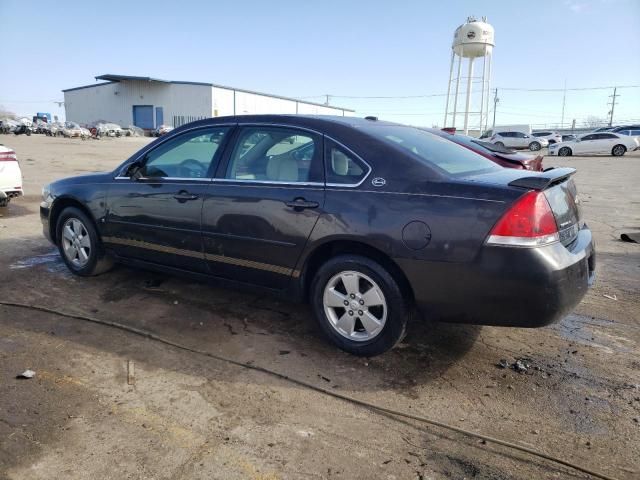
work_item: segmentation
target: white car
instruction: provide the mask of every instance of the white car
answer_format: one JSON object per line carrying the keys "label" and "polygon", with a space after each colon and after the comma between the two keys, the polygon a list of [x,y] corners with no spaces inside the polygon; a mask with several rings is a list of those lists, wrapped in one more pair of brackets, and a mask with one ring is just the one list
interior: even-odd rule
{"label": "white car", "polygon": [[536,132],[532,133],[532,136],[538,138],[543,138],[547,140],[549,145],[551,145],[555,143],[558,143],[562,141],[562,135],[556,132],[548,131],[542,131],[540,132]]}
{"label": "white car", "polygon": [[548,147],[549,143],[547,139],[541,138],[537,138],[521,132],[515,131],[509,131],[505,132],[500,132],[493,135],[489,138],[489,142],[493,143],[500,146],[516,149],[521,148],[527,148],[531,151],[537,151],[544,147]]}
{"label": "white car", "polygon": [[602,132],[598,133],[591,133],[583,135],[574,140],[559,143],[549,146],[549,155],[567,156],[585,154],[583,155],[601,154],[617,156],[623,156],[626,152],[637,150],[640,145],[638,141],[633,137],[610,132]]}
{"label": "white car", "polygon": [[23,195],[22,175],[15,151],[0,144],[0,207],[6,207],[11,199]]}

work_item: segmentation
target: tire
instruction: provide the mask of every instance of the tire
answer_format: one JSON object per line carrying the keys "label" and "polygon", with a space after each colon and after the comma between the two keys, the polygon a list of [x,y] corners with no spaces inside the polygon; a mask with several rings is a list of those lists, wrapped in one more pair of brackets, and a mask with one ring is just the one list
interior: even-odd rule
{"label": "tire", "polygon": [[504,147],[505,146],[503,142],[497,142],[494,144],[500,147]]}
{"label": "tire", "polygon": [[[82,211],[75,207],[67,207],[61,212],[56,224],[56,240],[61,257],[71,272],[80,276],[92,276],[101,274],[112,268],[113,260],[106,255],[99,235],[92,220]],[[68,228],[70,229],[69,236],[65,232],[63,238],[63,231]],[[76,235],[75,239],[70,233]],[[82,256],[80,250],[82,250],[84,256]]]}
{"label": "tire", "polygon": [[541,149],[541,145],[539,142],[535,141],[529,144],[529,150],[532,151],[538,151]]}
{"label": "tire", "polygon": [[572,152],[570,148],[568,147],[562,147],[558,152],[558,156],[571,156],[572,154]]}
{"label": "tire", "polygon": [[[322,265],[314,277],[310,293],[312,309],[317,322],[327,338],[339,348],[354,355],[365,356],[373,356],[381,354],[392,348],[404,338],[412,309],[409,301],[402,292],[398,283],[388,271],[376,262],[366,257],[348,254],[336,256]],[[348,306],[341,305],[345,301],[349,302]],[[342,282],[343,277],[347,279],[347,283]],[[342,327],[339,321],[344,321]]]}
{"label": "tire", "polygon": [[612,149],[611,154],[614,156],[622,156],[626,153],[626,149],[627,151],[626,146],[618,144],[620,145],[615,145]]}
{"label": "tire", "polygon": [[11,199],[10,197],[5,197],[7,198],[0,199],[0,208],[4,208],[8,207],[9,204]]}

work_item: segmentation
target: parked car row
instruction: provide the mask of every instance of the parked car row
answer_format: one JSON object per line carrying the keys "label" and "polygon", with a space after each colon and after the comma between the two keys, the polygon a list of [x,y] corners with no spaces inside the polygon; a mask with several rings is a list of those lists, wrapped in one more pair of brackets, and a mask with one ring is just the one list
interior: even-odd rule
{"label": "parked car row", "polygon": [[637,137],[626,136],[620,133],[606,132],[593,133],[585,134],[569,140],[554,144],[549,147],[549,155],[568,156],[579,154],[601,154],[617,156],[621,156],[628,152],[640,149],[640,143]]}

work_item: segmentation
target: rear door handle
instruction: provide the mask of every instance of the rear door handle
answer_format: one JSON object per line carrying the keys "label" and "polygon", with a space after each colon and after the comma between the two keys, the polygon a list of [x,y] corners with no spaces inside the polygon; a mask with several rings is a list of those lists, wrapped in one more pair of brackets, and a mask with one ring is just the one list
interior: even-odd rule
{"label": "rear door handle", "polygon": [[183,190],[172,196],[178,201],[183,202],[191,200],[195,200],[199,198],[200,197],[196,194],[191,194],[188,192],[184,190]]}
{"label": "rear door handle", "polygon": [[319,203],[314,201],[308,201],[303,198],[297,198],[292,201],[284,202],[287,206],[292,208],[295,210],[300,211],[309,208],[317,208],[319,205]]}

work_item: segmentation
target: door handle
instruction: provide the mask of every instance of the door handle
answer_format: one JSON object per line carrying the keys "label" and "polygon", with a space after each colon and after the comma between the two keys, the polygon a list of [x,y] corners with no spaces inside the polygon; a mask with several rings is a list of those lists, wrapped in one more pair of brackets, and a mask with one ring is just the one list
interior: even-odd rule
{"label": "door handle", "polygon": [[192,200],[195,200],[199,198],[199,195],[195,194],[191,194],[188,192],[184,190],[183,190],[172,196],[176,199],[181,202]]}
{"label": "door handle", "polygon": [[314,201],[308,201],[303,198],[297,198],[292,201],[285,202],[286,206],[293,208],[295,210],[300,211],[309,208],[317,208],[319,205],[319,203]]}

